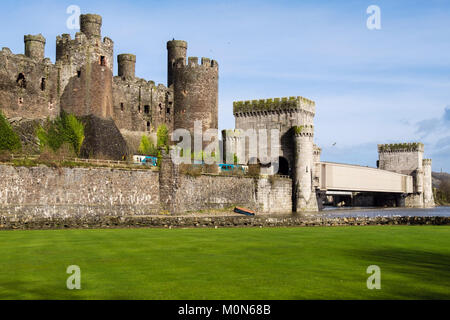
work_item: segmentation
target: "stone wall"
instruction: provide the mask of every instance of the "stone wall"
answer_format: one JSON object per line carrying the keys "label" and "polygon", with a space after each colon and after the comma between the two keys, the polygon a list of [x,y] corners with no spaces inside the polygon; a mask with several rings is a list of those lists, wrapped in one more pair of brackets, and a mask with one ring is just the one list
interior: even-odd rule
{"label": "stone wall", "polygon": [[71,217],[55,219],[46,218],[28,219],[21,217],[0,217],[0,230],[4,229],[51,229],[74,228],[109,228],[132,227],[136,228],[140,227],[167,228],[201,228],[244,227],[286,227],[351,226],[392,225],[450,225],[450,217],[360,217],[344,218],[338,217],[334,218],[295,216],[264,216],[252,217],[237,215],[235,216],[101,216],[97,217],[89,216],[81,219],[75,216]]}
{"label": "stone wall", "polygon": [[256,210],[258,214],[273,213],[290,213],[292,209],[292,180],[287,178],[255,178],[231,176],[203,175],[194,177],[179,173],[176,166],[166,157],[159,172],[149,170],[100,168],[52,168],[44,166],[34,167],[18,167],[0,164],[0,216],[21,218],[30,221],[43,218],[78,218],[83,220],[85,216],[97,217],[108,216],[144,215],[165,213],[173,214],[241,206]]}
{"label": "stone wall", "polygon": [[182,212],[224,208],[237,205],[249,207],[254,210],[258,209],[256,198],[256,186],[253,178],[227,177],[223,176],[203,175],[195,177],[180,174],[178,187],[176,192],[175,207],[175,212]]}
{"label": "stone wall", "polygon": [[113,78],[113,99],[114,109],[113,118],[119,129],[124,130],[140,132],[156,132],[159,125],[165,124],[170,132],[173,130],[173,90],[167,88],[161,84],[156,86],[153,81],[149,81],[139,78],[126,78],[117,76]]}
{"label": "stone wall", "polygon": [[293,208],[292,199],[292,179],[273,176],[269,178],[262,178],[257,180],[256,197],[256,201],[258,205],[259,209],[259,213],[291,213]]}
{"label": "stone wall", "polygon": [[85,216],[93,216],[97,218],[102,216],[155,214],[159,212],[159,173],[148,170],[125,170],[106,168],[51,168],[43,166],[35,167],[19,167],[0,165],[0,212],[3,217],[10,217],[34,219],[47,218],[61,218],[76,217],[81,219]]}
{"label": "stone wall", "polygon": [[178,180],[175,199],[174,212],[178,213],[203,210],[227,208],[235,206],[243,206],[256,211],[260,214],[271,213],[288,213],[292,212],[292,183],[291,179],[283,178],[266,178],[256,179],[247,177],[204,175],[193,177],[180,174]]}
{"label": "stone wall", "polygon": [[11,120],[18,119],[44,119],[48,117],[53,118],[59,115],[59,99],[57,89],[57,83],[58,71],[48,58],[41,60],[33,59],[22,54],[15,55],[7,48],[3,48],[0,52],[0,110],[5,116]]}

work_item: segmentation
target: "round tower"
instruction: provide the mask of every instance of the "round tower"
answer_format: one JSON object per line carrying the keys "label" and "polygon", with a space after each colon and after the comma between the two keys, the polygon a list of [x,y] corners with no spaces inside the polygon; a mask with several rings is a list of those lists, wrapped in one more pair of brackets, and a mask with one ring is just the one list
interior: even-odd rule
{"label": "round tower", "polygon": [[132,54],[121,54],[117,56],[118,64],[118,75],[124,79],[134,79],[135,77],[135,72],[136,56]]}
{"label": "round tower", "polygon": [[30,58],[32,59],[39,60],[43,60],[45,56],[45,47],[46,39],[40,34],[36,35],[25,35],[24,37],[25,51],[25,55]]}
{"label": "round tower", "polygon": [[435,204],[434,201],[432,185],[432,160],[430,159],[423,159],[423,189],[424,207],[434,207]]}
{"label": "round tower", "polygon": [[87,36],[87,38],[97,37],[101,38],[101,34],[102,18],[100,15],[92,14],[83,14],[81,15],[80,16],[80,31]]}
{"label": "round tower", "polygon": [[173,84],[173,72],[174,66],[177,60],[181,58],[186,59],[187,46],[187,42],[182,40],[173,40],[167,42],[168,58],[168,71],[167,75],[168,79],[167,84],[168,87]]}
{"label": "round tower", "polygon": [[[218,65],[216,61],[206,58],[202,58],[200,65],[197,57],[189,57],[187,66],[184,58],[180,58],[176,61],[173,72],[174,88],[174,129],[181,128],[188,129],[191,133],[192,138],[194,135],[194,121],[202,121],[202,131],[204,132],[209,129],[218,129]],[[205,141],[203,147],[210,143]]]}
{"label": "round tower", "polygon": [[312,125],[305,125],[294,127],[295,153],[294,182],[294,208],[296,212],[307,211],[317,211],[318,209],[317,201],[312,181],[314,176],[314,147],[313,140],[314,130]]}

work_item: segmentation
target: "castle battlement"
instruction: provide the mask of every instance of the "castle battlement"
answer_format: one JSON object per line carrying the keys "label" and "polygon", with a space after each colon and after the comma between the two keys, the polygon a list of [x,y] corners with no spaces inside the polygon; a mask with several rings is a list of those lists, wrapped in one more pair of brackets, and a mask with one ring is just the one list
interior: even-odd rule
{"label": "castle battlement", "polygon": [[314,133],[314,129],[313,125],[301,125],[299,126],[294,126],[293,128],[295,136],[302,137],[302,136],[306,136],[313,137]]}
{"label": "castle battlement", "polygon": [[432,164],[432,159],[423,159],[423,166],[431,166]]}
{"label": "castle battlement", "polygon": [[299,96],[290,96],[292,97],[273,98],[256,100],[238,101],[233,102],[233,114],[242,113],[252,112],[259,111],[278,111],[299,110],[303,110],[315,113],[315,102],[306,98]]}
{"label": "castle battlement", "polygon": [[59,45],[63,45],[72,44],[70,45],[90,43],[98,44],[100,43],[107,47],[112,47],[114,43],[112,39],[108,37],[103,37],[103,39],[95,38],[91,38],[87,37],[87,35],[81,32],[76,32],[75,37],[73,40],[70,34],[65,34],[57,35],[56,40],[56,44]]}
{"label": "castle battlement", "polygon": [[182,68],[186,67],[197,68],[205,67],[206,68],[213,68],[217,69],[218,68],[218,64],[216,60],[212,60],[209,58],[202,57],[201,59],[201,63],[199,65],[199,58],[197,57],[188,57],[187,64],[186,63],[186,59],[184,58],[178,58],[175,63],[175,68]]}
{"label": "castle battlement", "polygon": [[239,129],[226,129],[222,130],[222,135],[223,139],[229,140],[233,140],[242,138],[243,136],[243,130]]}
{"label": "castle battlement", "polygon": [[412,143],[406,143],[384,144],[379,144],[378,147],[378,152],[381,153],[405,152],[423,152],[424,150],[424,144],[419,142],[416,142]]}
{"label": "castle battlement", "polygon": [[313,154],[317,156],[317,155],[320,156],[322,151],[322,149],[318,146],[315,144],[313,146]]}

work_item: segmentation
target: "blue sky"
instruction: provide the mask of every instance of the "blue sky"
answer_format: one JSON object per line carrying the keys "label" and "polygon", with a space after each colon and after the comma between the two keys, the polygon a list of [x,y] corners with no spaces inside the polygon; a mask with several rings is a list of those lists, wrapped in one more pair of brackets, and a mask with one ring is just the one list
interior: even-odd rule
{"label": "blue sky", "polygon": [[[2,1],[0,37],[0,46],[10,47],[16,53],[23,53],[23,35],[41,33],[47,38],[46,55],[54,61],[56,35],[76,32],[66,28],[67,6],[78,5],[83,13],[97,13],[103,16],[103,35],[112,38],[115,43],[115,53],[133,53],[137,55],[136,76],[166,84],[166,41],[173,38],[188,41],[188,56],[211,57],[219,62],[219,128],[233,128],[232,101],[300,95],[316,101],[315,140],[323,149],[322,160],[376,166],[378,143],[421,141],[425,143],[425,156],[433,158],[433,171],[450,171],[450,3],[446,0],[424,1],[251,1],[96,1],[8,1]],[[367,30],[366,23],[368,16],[366,10],[369,5],[378,5],[381,10],[381,30]]]}

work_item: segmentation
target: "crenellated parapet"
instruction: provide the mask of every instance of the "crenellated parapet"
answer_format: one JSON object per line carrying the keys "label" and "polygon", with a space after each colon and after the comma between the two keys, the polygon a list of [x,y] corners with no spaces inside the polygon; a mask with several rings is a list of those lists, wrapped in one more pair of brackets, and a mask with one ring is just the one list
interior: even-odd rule
{"label": "crenellated parapet", "polygon": [[233,112],[235,115],[244,113],[261,112],[274,111],[281,112],[301,110],[307,111],[315,115],[315,102],[306,98],[299,96],[296,97],[292,96],[290,97],[274,98],[254,100],[241,101],[237,101],[233,102]]}
{"label": "crenellated parapet", "polygon": [[298,126],[294,126],[293,128],[295,136],[301,137],[304,136],[313,137],[314,135],[314,126],[312,125],[302,125]]}
{"label": "crenellated parapet", "polygon": [[[203,68],[209,68],[213,69],[218,70],[218,64],[216,60],[212,60],[209,58],[202,57],[201,59],[201,63],[199,65],[199,58],[197,57],[188,57],[187,65],[186,63],[186,59],[184,58],[178,58],[175,63],[175,68]],[[209,70],[211,69],[206,69]]]}
{"label": "crenellated parapet", "polygon": [[432,159],[423,159],[423,163],[422,161],[424,167],[427,166],[431,166],[432,164]]}
{"label": "crenellated parapet", "polygon": [[378,151],[379,153],[390,152],[416,152],[414,151],[422,152],[424,151],[424,147],[423,143],[418,142],[414,142],[412,143],[405,143],[385,144],[379,144],[378,147]]}
{"label": "crenellated parapet", "polygon": [[320,147],[315,144],[313,146],[313,154],[315,157],[319,157],[319,160],[321,155],[322,149]]}
{"label": "crenellated parapet", "polygon": [[245,138],[244,133],[242,130],[238,129],[224,129],[226,130],[222,130],[222,136],[224,140],[235,140],[242,139],[244,136]]}

